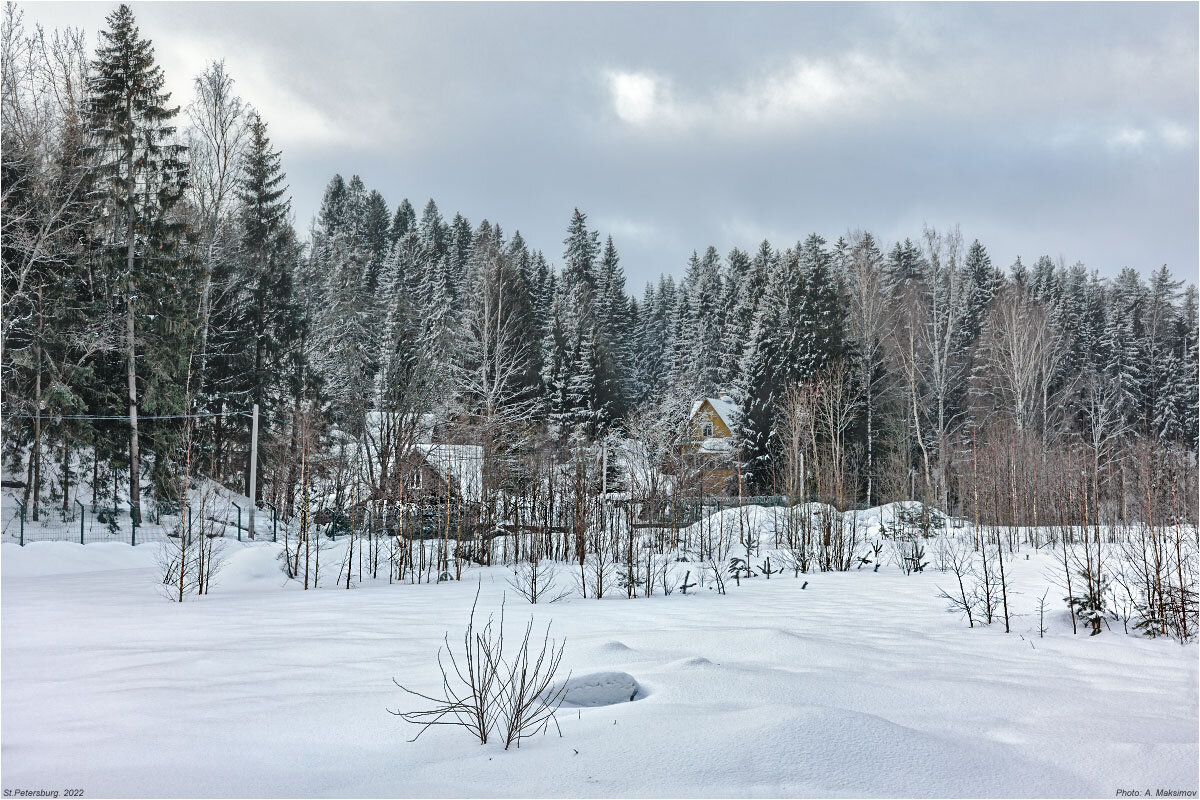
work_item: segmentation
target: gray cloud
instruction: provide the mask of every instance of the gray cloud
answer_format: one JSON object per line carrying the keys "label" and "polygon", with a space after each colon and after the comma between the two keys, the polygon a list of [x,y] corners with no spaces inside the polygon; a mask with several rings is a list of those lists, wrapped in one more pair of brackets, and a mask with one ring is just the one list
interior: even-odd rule
{"label": "gray cloud", "polygon": [[[178,99],[190,95],[189,78],[210,58],[225,57],[244,97],[262,110],[284,154],[300,228],[306,228],[330,175],[358,173],[394,205],[407,195],[419,209],[432,195],[444,212],[500,221],[557,260],[570,210],[577,205],[616,241],[633,286],[662,271],[680,271],[694,247],[753,247],[763,235],[782,247],[814,230],[832,239],[851,228],[868,228],[887,241],[918,234],[921,224],[961,225],[965,236],[981,238],[999,264],[1045,255],[1083,261],[1109,275],[1127,264],[1146,270],[1163,263],[1194,279],[1197,267],[1197,6],[1193,4],[428,4],[134,3],[143,33],[152,38]],[[103,4],[28,5],[29,18],[98,30],[109,8]]]}

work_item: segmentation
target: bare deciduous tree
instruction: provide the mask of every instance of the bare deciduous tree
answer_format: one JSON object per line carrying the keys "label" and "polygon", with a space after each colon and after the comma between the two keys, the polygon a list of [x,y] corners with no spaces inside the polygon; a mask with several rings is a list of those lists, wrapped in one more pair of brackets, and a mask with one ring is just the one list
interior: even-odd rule
{"label": "bare deciduous tree", "polygon": [[204,245],[200,305],[200,348],[196,379],[203,383],[206,368],[213,285],[214,257],[229,223],[246,142],[248,107],[233,91],[234,80],[227,71],[223,60],[211,61],[194,80],[195,98],[186,110],[191,126],[189,130],[189,151],[191,172],[190,195],[200,217]]}
{"label": "bare deciduous tree", "polygon": [[1047,441],[1051,425],[1050,391],[1058,364],[1064,354],[1064,341],[1041,304],[1034,301],[1023,287],[1009,286],[1002,290],[991,307],[977,351],[979,361],[974,378],[976,394],[989,398],[993,405],[1005,409],[1019,432],[1039,430],[1043,443]]}

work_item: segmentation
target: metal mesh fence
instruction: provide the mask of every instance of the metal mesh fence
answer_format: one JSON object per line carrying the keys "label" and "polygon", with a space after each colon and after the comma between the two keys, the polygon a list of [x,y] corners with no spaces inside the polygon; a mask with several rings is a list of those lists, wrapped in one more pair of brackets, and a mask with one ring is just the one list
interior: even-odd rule
{"label": "metal mesh fence", "polygon": [[[205,508],[203,512],[193,507],[143,508],[142,520],[136,521],[131,507],[121,508],[75,502],[69,507],[40,508],[37,521],[32,518],[32,509],[20,501],[6,499],[3,509],[0,541],[22,545],[43,541],[65,541],[86,544],[98,542],[121,542],[133,545],[179,536],[187,517],[193,529],[203,528],[206,535],[243,540],[249,537],[248,514],[234,503],[228,503],[217,509]],[[256,539],[275,540],[282,534],[283,524],[269,505],[256,516]]]}

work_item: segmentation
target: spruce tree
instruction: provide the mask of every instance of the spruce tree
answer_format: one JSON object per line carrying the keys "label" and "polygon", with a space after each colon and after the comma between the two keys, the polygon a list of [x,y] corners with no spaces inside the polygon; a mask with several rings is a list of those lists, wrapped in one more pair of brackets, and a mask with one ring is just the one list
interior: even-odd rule
{"label": "spruce tree", "polygon": [[367,225],[368,203],[368,193],[364,183],[360,176],[355,173],[347,183],[343,204],[343,231],[348,232],[354,239],[357,244],[366,247],[366,241],[365,234]]}
{"label": "spruce tree", "polygon": [[1057,300],[1061,289],[1058,284],[1057,275],[1053,261],[1048,255],[1043,255],[1035,262],[1031,278],[1031,296],[1045,304],[1051,304]]}
{"label": "spruce tree", "polygon": [[833,266],[833,256],[825,247],[825,240],[816,233],[810,235],[798,249],[798,264],[803,276],[803,288],[792,324],[797,334],[793,351],[797,359],[797,380],[808,380],[823,372],[836,361],[850,357],[853,351],[846,336],[846,304],[842,298],[843,291]]}
{"label": "spruce tree", "polygon": [[[250,122],[250,136],[239,194],[242,262],[239,278],[240,290],[249,294],[247,328],[253,360],[247,388],[250,400],[260,406],[260,413],[266,421],[281,415],[282,391],[288,380],[286,359],[300,335],[298,328],[303,321],[295,302],[293,280],[299,250],[289,221],[290,205],[279,151],[272,149],[265,122],[255,113]],[[258,469],[260,481],[266,471]]]}
{"label": "spruce tree", "polygon": [[427,258],[430,265],[438,264],[446,254],[447,246],[447,236],[446,227],[435,201],[431,198],[425,206],[418,225],[419,236]]}
{"label": "spruce tree", "polygon": [[370,262],[366,290],[373,298],[380,285],[380,275],[390,244],[390,219],[386,202],[378,191],[371,190],[366,199],[362,237],[370,254]]}
{"label": "spruce tree", "polygon": [[898,242],[889,253],[888,266],[888,284],[894,297],[898,297],[904,294],[914,282],[920,282],[923,269],[920,249],[912,242],[910,238],[906,238],[903,243]]}
{"label": "spruce tree", "polygon": [[[447,230],[447,242],[448,262],[450,270],[451,283],[457,285],[462,281],[472,254],[473,243],[476,235],[472,230],[470,222],[460,214],[456,214]],[[489,226],[489,237],[491,235]]]}
{"label": "spruce tree", "polygon": [[1144,386],[1147,378],[1142,350],[1135,332],[1134,310],[1127,307],[1117,299],[1110,310],[1100,346],[1100,352],[1104,367],[1103,372],[1109,380],[1121,413],[1127,421],[1136,420],[1144,397]]}
{"label": "spruce tree", "polygon": [[597,283],[599,293],[597,313],[602,347],[600,367],[600,403],[605,409],[606,417],[611,420],[623,417],[628,409],[628,399],[631,389],[629,378],[632,372],[628,367],[632,359],[630,314],[629,303],[625,290],[625,277],[615,245],[610,235],[606,241],[600,260]]}
{"label": "spruce tree", "polygon": [[406,197],[398,207],[393,217],[389,231],[389,240],[393,246],[399,241],[411,230],[416,230],[416,213],[409,201]]}
{"label": "spruce tree", "polygon": [[770,488],[772,475],[771,464],[777,411],[786,387],[779,379],[783,368],[780,349],[781,341],[777,334],[782,323],[779,307],[764,301],[754,322],[739,367],[739,375],[734,398],[740,410],[737,435],[744,480],[755,490]]}
{"label": "spruce tree", "polygon": [[[123,306],[127,397],[129,417],[130,498],[135,518],[141,519],[139,413],[139,392],[149,397],[156,411],[179,411],[186,345],[180,334],[188,326],[175,324],[183,317],[182,305],[190,287],[179,285],[179,246],[184,226],[171,212],[184,193],[187,171],[184,146],[171,143],[175,130],[172,121],[180,109],[168,106],[171,95],[163,90],[165,80],[150,41],[141,38],[129,6],[123,4],[105,19],[109,28],[102,31],[89,87],[88,118],[95,137],[97,188],[106,209],[104,267],[113,275],[114,302]],[[146,308],[154,308],[153,322],[147,323]]]}
{"label": "spruce tree", "polygon": [[737,377],[737,366],[748,331],[748,322],[753,314],[751,309],[749,315],[743,316],[741,305],[743,295],[752,279],[752,263],[749,254],[735,247],[726,257],[726,273],[723,279],[722,315],[723,319],[721,342],[721,369],[720,382],[723,388],[730,389]]}
{"label": "spruce tree", "polygon": [[335,174],[326,188],[318,215],[317,221],[318,229],[323,236],[330,237],[344,229],[348,222],[346,205],[347,195],[347,187],[345,181],[340,174]]}
{"label": "spruce tree", "polygon": [[734,299],[725,326],[725,343],[723,348],[726,367],[724,382],[731,387],[740,377],[739,365],[747,347],[760,302],[770,274],[774,268],[776,255],[769,242],[765,239],[760,245],[755,255],[743,269],[733,267],[740,251],[735,251],[730,254],[731,275],[740,273],[741,277],[736,287],[730,286],[728,293]]}
{"label": "spruce tree", "polygon": [[570,376],[566,383],[566,405],[586,437],[593,438],[613,420],[615,410],[609,395],[613,385],[613,366],[606,349],[600,316],[601,295],[598,274],[598,261],[601,250],[598,233],[587,228],[587,216],[576,207],[569,224],[567,236],[564,240],[564,262],[560,286],[565,305],[563,320],[570,357]]}
{"label": "spruce tree", "polygon": [[1194,454],[1200,445],[1200,314],[1198,310],[1197,291],[1195,286],[1189,286],[1185,291],[1176,324],[1175,339],[1178,348],[1182,350],[1180,361],[1181,369],[1176,379],[1180,384],[1178,393],[1182,406],[1179,413],[1182,431],[1182,441]]}
{"label": "spruce tree", "polygon": [[969,344],[977,340],[986,316],[985,312],[999,288],[1001,276],[995,270],[985,247],[976,239],[972,243],[968,251],[964,265],[964,270],[967,287],[965,294],[963,336],[964,343]]}
{"label": "spruce tree", "polygon": [[509,300],[509,310],[518,341],[516,349],[523,360],[519,395],[522,401],[540,403],[541,395],[542,343],[544,336],[544,315],[540,307],[540,282],[543,278],[535,259],[530,253],[520,232],[516,231],[504,250],[505,269],[502,274],[505,295]]}
{"label": "spruce tree", "polygon": [[597,232],[587,230],[587,216],[576,207],[569,224],[567,236],[563,242],[565,248],[563,256],[562,283],[575,312],[581,316],[591,313],[596,289],[596,263],[600,250]]}
{"label": "spruce tree", "polygon": [[690,286],[689,323],[688,340],[691,347],[688,359],[694,374],[694,390],[698,397],[712,396],[725,389],[722,382],[725,371],[724,325],[723,302],[724,291],[720,271],[720,258],[715,247],[709,246],[702,258],[694,262],[695,273]]}
{"label": "spruce tree", "polygon": [[373,326],[372,307],[362,303],[369,265],[369,251],[358,243],[349,233],[341,233],[329,239],[327,255],[328,282],[327,303],[322,312],[315,338],[317,346],[316,363],[321,372],[332,406],[332,417],[352,438],[361,435],[371,401],[373,381],[373,363],[378,357],[379,337]]}
{"label": "spruce tree", "polygon": [[552,273],[548,289],[551,294],[546,330],[542,346],[542,382],[549,422],[558,438],[564,437],[570,427],[572,410],[568,391],[574,357],[569,338],[568,318],[569,312],[565,294],[553,279]]}

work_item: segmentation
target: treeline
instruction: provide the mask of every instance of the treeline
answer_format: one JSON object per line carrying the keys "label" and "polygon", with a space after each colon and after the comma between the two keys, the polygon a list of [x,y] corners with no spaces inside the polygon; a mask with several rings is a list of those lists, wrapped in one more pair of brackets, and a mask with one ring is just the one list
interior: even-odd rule
{"label": "treeline", "polygon": [[[80,31],[28,31],[11,3],[4,15],[3,204],[5,459],[26,474],[27,496],[67,507],[69,485],[90,481],[94,495],[141,497],[176,498],[185,468],[246,489],[252,405],[261,408],[258,492],[289,512],[313,468],[338,474],[337,494],[392,497],[409,469],[417,419],[435,418],[443,437],[482,446],[488,465],[534,450],[576,460],[578,451],[614,437],[679,441],[692,399],[728,393],[742,412],[735,431],[740,493],[816,494],[840,504],[918,497],[966,513],[981,464],[1006,463],[1013,513],[1040,522],[1041,514],[1016,511],[1018,473],[1036,497],[1051,497],[1049,462],[1090,457],[1096,513],[1127,514],[1139,458],[1193,468],[1197,445],[1197,294],[1162,266],[1145,279],[1128,267],[1114,279],[1046,257],[1000,269],[979,241],[967,242],[956,227],[885,246],[867,232],[720,253],[713,247],[692,254],[680,279],[665,274],[636,297],[628,288],[616,245],[574,210],[557,266],[517,232],[442,214],[432,199],[418,212],[406,198],[394,207],[357,177],[331,179],[305,241],[295,233],[279,152],[271,144],[267,122],[239,97],[222,62],[213,62],[194,80],[195,96],[182,112],[162,89],[164,78],[126,5],[113,12],[94,54]],[[57,482],[47,487],[40,471],[53,460]]]}

